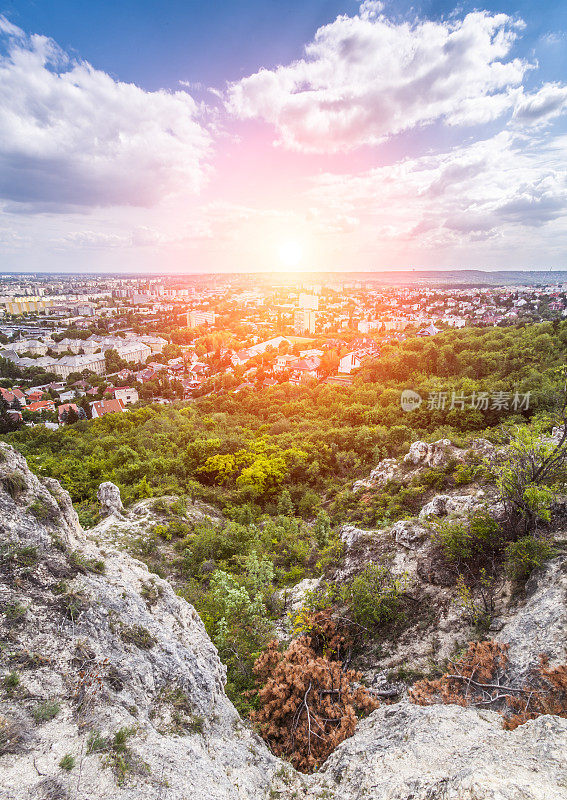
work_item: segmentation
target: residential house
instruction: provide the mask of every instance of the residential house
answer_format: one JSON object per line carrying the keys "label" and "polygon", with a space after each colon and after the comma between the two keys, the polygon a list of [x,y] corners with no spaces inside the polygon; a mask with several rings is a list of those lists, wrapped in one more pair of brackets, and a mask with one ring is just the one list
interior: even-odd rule
{"label": "residential house", "polygon": [[231,362],[233,366],[240,366],[245,364],[252,356],[248,349],[244,349],[239,351],[233,352],[230,358]]}
{"label": "residential house", "polygon": [[15,397],[11,390],[5,389],[7,388],[0,387],[0,395],[3,401],[9,405],[15,401]]}
{"label": "residential house", "polygon": [[311,379],[316,379],[318,376],[318,369],[321,362],[321,358],[309,358],[305,359],[297,359],[290,369],[290,382],[295,383],[305,382]]}
{"label": "residential house", "polygon": [[136,378],[138,382],[145,383],[153,379],[156,373],[152,368],[148,367],[136,373]]}
{"label": "residential house", "polygon": [[292,368],[293,364],[298,361],[297,356],[286,354],[284,355],[278,355],[275,360],[274,369],[275,372],[283,372],[287,370]]}
{"label": "residential house", "polygon": [[24,407],[26,406],[26,397],[24,393],[21,389],[17,388],[12,388],[12,392],[14,396],[18,401],[21,406]]}
{"label": "residential house", "polygon": [[361,363],[361,354],[357,351],[353,351],[343,356],[340,360],[338,370],[339,374],[350,374],[354,370],[359,368]]}
{"label": "residential house", "polygon": [[440,332],[440,329],[436,328],[434,324],[430,323],[427,327],[420,330],[417,335],[422,337],[431,336],[435,335]]}
{"label": "residential house", "polygon": [[114,390],[114,399],[121,401],[125,405],[133,404],[139,401],[139,397],[138,393],[135,388],[127,387],[116,387]]}
{"label": "residential house", "polygon": [[70,411],[74,411],[78,416],[84,413],[83,409],[80,409],[76,404],[72,403],[65,403],[58,406],[57,410],[58,414],[58,418],[60,422],[65,420]]}
{"label": "residential house", "polygon": [[31,402],[28,407],[28,410],[32,412],[39,412],[41,413],[55,411],[55,406],[54,402],[50,400],[46,401],[42,400],[38,400],[40,401]]}
{"label": "residential house", "polygon": [[90,406],[93,419],[101,418],[103,416],[110,413],[121,413],[125,411],[125,407],[123,401],[116,399],[111,399],[91,403]]}

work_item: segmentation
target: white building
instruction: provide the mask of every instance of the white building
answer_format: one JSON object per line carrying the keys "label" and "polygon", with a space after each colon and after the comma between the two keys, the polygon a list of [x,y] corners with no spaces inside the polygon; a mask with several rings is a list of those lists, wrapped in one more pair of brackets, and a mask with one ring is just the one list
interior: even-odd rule
{"label": "white building", "polygon": [[138,402],[139,398],[137,390],[134,388],[126,387],[121,388],[116,388],[114,392],[115,399],[119,400],[125,405],[132,404]]}
{"label": "white building", "polygon": [[339,366],[338,370],[339,374],[350,374],[353,370],[359,368],[361,363],[360,357],[357,352],[352,352],[345,355],[341,358],[339,362]]}
{"label": "white building", "polygon": [[319,307],[319,298],[315,295],[300,293],[299,298],[298,305],[301,309],[317,311]]}
{"label": "white building", "polygon": [[193,328],[198,327],[205,324],[214,325],[216,317],[215,311],[190,311],[187,315],[187,321],[188,327]]}

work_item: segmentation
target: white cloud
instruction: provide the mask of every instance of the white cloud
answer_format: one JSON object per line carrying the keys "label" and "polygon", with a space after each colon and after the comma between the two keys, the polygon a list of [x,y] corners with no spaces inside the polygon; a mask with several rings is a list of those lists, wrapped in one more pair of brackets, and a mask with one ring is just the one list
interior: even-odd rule
{"label": "white cloud", "polygon": [[515,106],[526,71],[531,67],[524,61],[509,56],[521,24],[504,14],[470,13],[461,20],[394,23],[379,15],[379,6],[372,2],[363,4],[358,15],[352,17],[342,16],[318,30],[312,42],[307,45],[304,58],[272,70],[264,69],[228,86],[226,97],[227,109],[239,118],[261,118],[275,125],[282,143],[289,147],[307,151],[335,151],[379,142],[400,132],[440,121],[450,125],[476,125],[494,120]]}
{"label": "white cloud", "polygon": [[410,240],[418,247],[437,247],[448,240],[463,247],[475,239],[501,236],[507,232],[536,229],[561,220],[567,226],[567,137],[546,144],[538,137],[529,137],[504,131],[491,138],[456,148],[449,153],[411,159],[351,176],[326,174],[315,179],[310,199],[320,218],[334,218],[338,211],[364,220],[364,229],[379,247],[381,238],[401,242]]}
{"label": "white cloud", "polygon": [[567,108],[567,86],[557,83],[546,83],[537,91],[531,94],[523,94],[519,97],[514,110],[514,120],[526,125],[541,125],[547,123],[564,112]]}
{"label": "white cloud", "polygon": [[172,193],[198,190],[206,178],[211,136],[200,122],[198,106],[187,92],[145,91],[135,85],[120,82],[85,62],[70,59],[53,41],[42,36],[28,37],[4,18],[0,18],[0,43],[7,45],[0,62],[0,197],[22,205],[23,209],[46,208],[66,210],[70,207],[123,205],[150,206]]}

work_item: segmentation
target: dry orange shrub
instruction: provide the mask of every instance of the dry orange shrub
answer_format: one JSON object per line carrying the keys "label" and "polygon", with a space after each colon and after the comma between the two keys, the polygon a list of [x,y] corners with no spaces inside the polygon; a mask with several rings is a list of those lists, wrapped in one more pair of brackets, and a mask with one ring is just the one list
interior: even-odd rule
{"label": "dry orange shrub", "polygon": [[260,708],[251,714],[252,720],[258,724],[260,732],[276,755],[288,758],[297,769],[307,773],[322,763],[340,742],[353,734],[357,720],[357,714],[371,713],[379,704],[363,687],[354,685],[360,676],[356,671],[345,668],[342,659],[349,652],[349,637],[330,617],[329,612],[320,612],[313,616],[309,630],[291,643],[285,653],[279,651],[277,642],[272,642],[255,663],[254,671],[260,686],[259,695]]}
{"label": "dry orange shrub", "polygon": [[543,714],[553,714],[567,718],[567,664],[549,668],[547,658],[541,655],[539,666],[533,670],[527,681],[518,685],[511,680],[509,670],[508,646],[493,641],[470,642],[466,651],[458,660],[449,663],[449,668],[439,679],[417,681],[410,691],[410,699],[417,704],[426,705],[437,703],[449,703],[464,706],[484,706],[493,708],[503,715],[505,727],[510,730]]}

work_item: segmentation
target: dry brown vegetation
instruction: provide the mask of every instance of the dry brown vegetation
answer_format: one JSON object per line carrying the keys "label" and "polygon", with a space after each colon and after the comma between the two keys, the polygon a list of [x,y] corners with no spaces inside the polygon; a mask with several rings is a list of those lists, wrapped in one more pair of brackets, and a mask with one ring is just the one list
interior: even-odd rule
{"label": "dry brown vegetation", "polygon": [[346,668],[351,645],[348,634],[331,618],[329,612],[319,612],[313,616],[308,630],[292,642],[285,652],[280,652],[277,642],[273,641],[255,663],[254,671],[260,688],[258,695],[260,707],[250,715],[257,724],[261,733],[276,755],[288,758],[298,770],[308,772],[320,765],[340,742],[353,734],[359,714],[369,713],[379,705],[364,687],[355,685],[360,677],[356,671]]}
{"label": "dry brown vegetation", "polygon": [[464,654],[458,660],[450,661],[446,672],[437,680],[423,680],[416,682],[410,691],[410,700],[421,705],[443,703],[492,708],[503,715],[505,728],[512,729],[543,714],[552,714],[567,718],[567,664],[550,667],[545,656],[540,656],[540,663],[523,683],[514,681],[511,676],[507,645],[492,641],[470,642]]}

